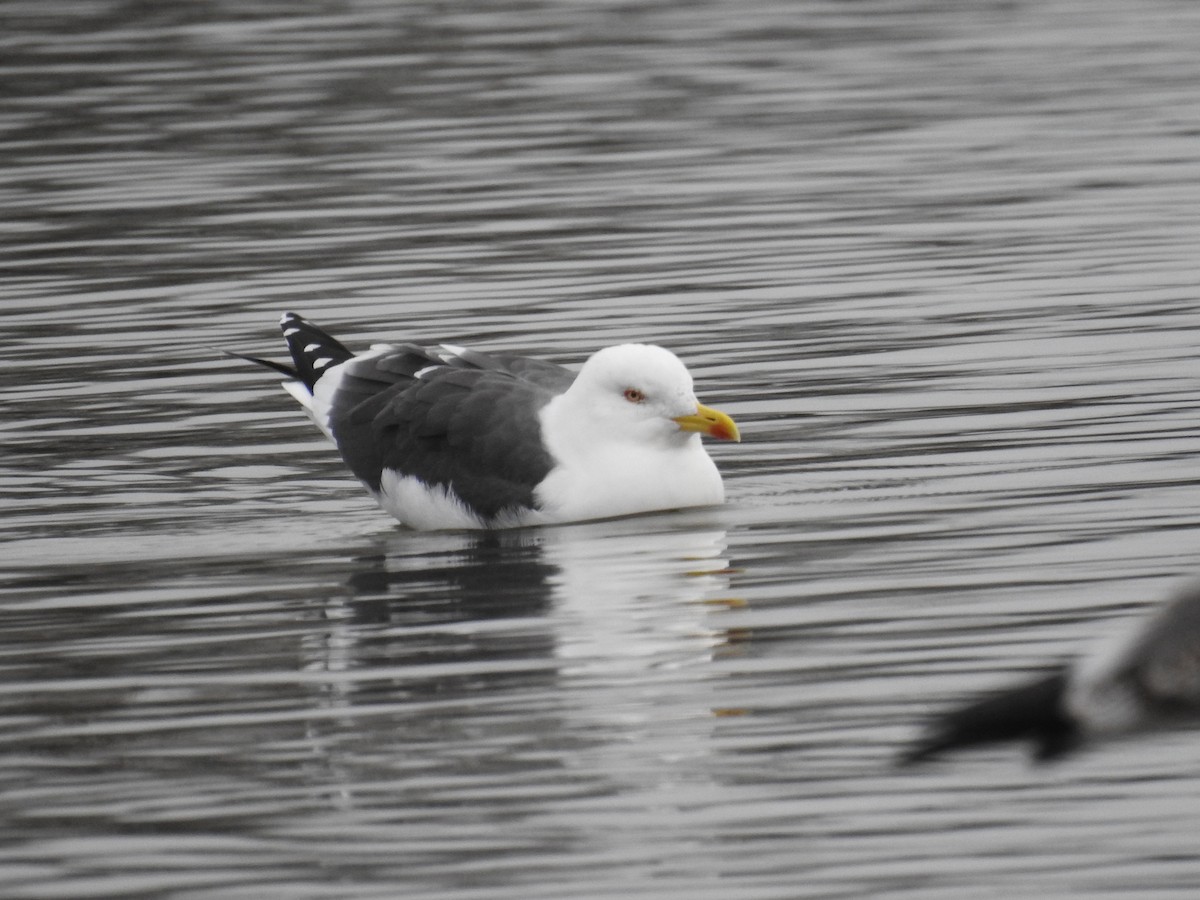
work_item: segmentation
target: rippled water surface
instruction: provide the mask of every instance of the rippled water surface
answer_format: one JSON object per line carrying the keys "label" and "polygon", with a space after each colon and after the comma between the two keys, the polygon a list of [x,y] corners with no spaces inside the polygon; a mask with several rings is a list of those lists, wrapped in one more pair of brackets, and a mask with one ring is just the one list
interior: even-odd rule
{"label": "rippled water surface", "polygon": [[[1188,2],[731,2],[105,2],[9,1],[0,33],[0,320],[5,338],[0,570],[0,882],[16,897],[669,898],[1195,896],[1199,736],[1186,730],[1111,744],[1054,766],[1031,766],[1018,748],[983,749],[925,769],[897,770],[891,761],[932,711],[1080,648],[1199,568],[1200,7]],[[277,314],[292,308],[358,347],[383,339],[521,349],[573,364],[598,346],[629,339],[663,342],[690,363],[702,399],[737,417],[745,442],[714,447],[729,499],[719,508],[494,535],[404,532],[380,514],[270,375],[218,355],[216,347],[280,356]]]}

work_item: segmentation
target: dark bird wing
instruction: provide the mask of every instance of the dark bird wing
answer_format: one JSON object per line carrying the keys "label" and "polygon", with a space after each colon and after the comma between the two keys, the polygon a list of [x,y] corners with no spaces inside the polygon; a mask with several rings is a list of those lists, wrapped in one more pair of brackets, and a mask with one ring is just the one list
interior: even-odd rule
{"label": "dark bird wing", "polygon": [[504,358],[472,354],[472,358],[446,361],[414,345],[400,345],[346,362],[329,405],[329,427],[346,462],[361,481],[378,493],[385,470],[416,478],[425,484],[448,487],[477,514],[488,520],[508,510],[534,507],[533,489],[545,478],[555,463],[542,442],[539,410],[572,382],[573,375],[565,369],[550,370],[545,364],[526,368],[517,358],[510,365]]}
{"label": "dark bird wing", "polygon": [[1034,741],[1036,758],[1045,760],[1059,756],[1076,745],[1079,735],[1078,728],[1063,706],[1068,670],[1063,666],[1046,676],[967,704],[935,719],[924,736],[901,756],[900,762],[906,764],[925,761],[949,750],[1002,741],[1029,740]]}

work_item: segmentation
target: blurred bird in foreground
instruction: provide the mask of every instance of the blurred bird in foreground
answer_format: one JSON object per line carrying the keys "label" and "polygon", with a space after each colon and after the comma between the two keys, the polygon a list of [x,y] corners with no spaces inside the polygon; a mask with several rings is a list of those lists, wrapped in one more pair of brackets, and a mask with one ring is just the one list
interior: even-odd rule
{"label": "blurred bird in foreground", "polygon": [[905,764],[925,761],[955,749],[995,742],[1029,740],[1036,760],[1054,759],[1095,738],[1135,731],[1200,713],[1200,584],[1191,584],[1087,655],[1075,661],[1058,664],[1040,676],[949,711],[934,719],[923,736],[902,754],[900,761]]}

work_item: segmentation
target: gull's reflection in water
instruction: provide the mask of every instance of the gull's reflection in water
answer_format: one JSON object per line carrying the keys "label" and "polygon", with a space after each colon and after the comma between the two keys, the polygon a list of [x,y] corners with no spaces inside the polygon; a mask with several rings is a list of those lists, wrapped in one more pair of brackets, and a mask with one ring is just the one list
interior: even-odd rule
{"label": "gull's reflection in water", "polygon": [[[714,623],[730,623],[739,617],[725,614],[732,602],[725,531],[700,515],[678,519],[632,520],[583,526],[551,535],[544,552],[554,563],[554,649],[559,663],[557,689],[561,700],[561,728],[581,740],[563,765],[591,772],[633,820],[667,822],[701,791],[719,769],[712,761],[722,680],[714,660],[731,635]],[[612,834],[605,839],[618,857],[636,853],[635,838]]]}
{"label": "gull's reflection in water", "polygon": [[520,669],[500,662],[541,661],[531,669],[561,673],[634,670],[706,661],[723,636],[710,626],[710,605],[725,602],[730,588],[725,532],[698,513],[689,517],[651,516],[551,528],[488,532],[424,533],[397,531],[376,537],[370,553],[358,557],[343,589],[332,593],[326,610],[329,630],[309,665],[332,672],[438,665],[440,672],[452,672],[455,664],[479,673],[494,662],[493,676]]}
{"label": "gull's reflection in water", "polygon": [[[419,744],[424,765],[498,754],[510,760],[537,747],[542,766],[568,763],[568,748],[622,739],[612,731],[683,712],[708,729],[711,716],[710,664],[724,632],[713,628],[714,605],[727,602],[730,588],[725,533],[708,513],[696,512],[551,528],[479,533],[432,534],[396,531],[374,538],[370,551],[355,561],[355,572],[328,600],[321,637],[310,631],[307,670],[323,674],[321,699],[329,721],[353,722],[356,758],[374,744],[393,758],[400,746]],[[336,768],[356,764],[338,754]]]}
{"label": "gull's reflection in water", "polygon": [[723,529],[669,521],[669,517],[655,517],[657,528],[642,518],[577,526],[548,535],[544,556],[553,563],[552,583],[555,606],[556,640],[555,651],[567,674],[636,672],[708,661],[720,637],[711,627],[708,605],[728,599],[730,566],[725,555],[726,537]]}
{"label": "gull's reflection in water", "polygon": [[528,531],[430,534],[397,531],[375,538],[370,553],[354,559],[354,572],[326,604],[328,628],[310,664],[330,672],[358,673],[331,683],[332,692],[348,703],[448,695],[455,685],[501,686],[512,677],[541,678],[554,668],[546,662],[552,655],[552,639],[544,622],[553,600],[552,577],[556,568],[546,561],[536,533]]}

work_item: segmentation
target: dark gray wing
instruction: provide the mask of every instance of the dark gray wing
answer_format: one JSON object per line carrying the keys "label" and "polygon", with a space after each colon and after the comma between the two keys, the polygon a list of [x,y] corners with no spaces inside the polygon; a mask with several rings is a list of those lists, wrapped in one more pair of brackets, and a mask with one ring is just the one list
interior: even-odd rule
{"label": "dark gray wing", "polygon": [[444,358],[414,345],[399,345],[387,351],[346,362],[330,408],[330,427],[344,459],[358,478],[378,492],[384,468],[418,478],[426,484],[449,487],[471,510],[488,520],[505,511],[534,507],[533,491],[554,465],[543,443],[538,412],[548,401],[571,385],[575,375],[560,366],[523,357],[463,351],[460,356]]}

